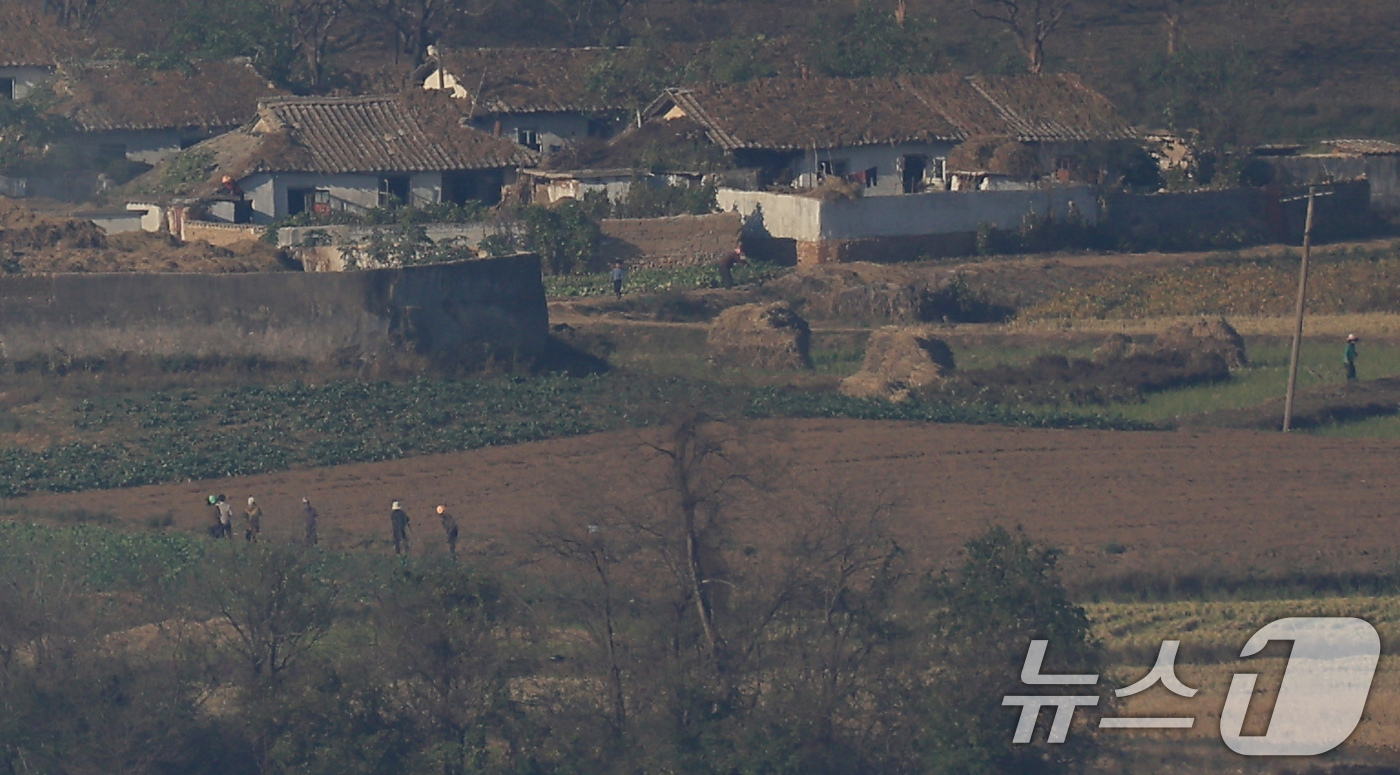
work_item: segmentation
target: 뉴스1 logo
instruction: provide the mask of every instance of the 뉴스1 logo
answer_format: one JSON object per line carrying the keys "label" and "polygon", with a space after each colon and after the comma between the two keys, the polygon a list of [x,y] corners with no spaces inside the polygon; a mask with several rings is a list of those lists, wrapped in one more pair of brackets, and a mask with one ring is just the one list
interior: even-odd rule
{"label": "\ub274\uc2a41 logo", "polygon": [[[1380,655],[1380,638],[1372,625],[1360,618],[1300,617],[1277,620],[1260,629],[1246,642],[1240,657],[1255,656],[1271,641],[1292,641],[1293,645],[1266,734],[1257,737],[1240,734],[1258,674],[1244,673],[1234,675],[1220,718],[1221,739],[1233,751],[1248,756],[1310,756],[1330,751],[1346,740],[1360,722]],[[1076,708],[1097,706],[1100,697],[1091,695],[1007,695],[1002,705],[1022,707],[1012,743],[1029,744],[1042,707],[1055,707],[1047,742],[1064,743]],[[1141,680],[1114,692],[1117,697],[1132,696],[1158,683],[1175,694],[1191,699],[1198,692],[1176,678],[1174,667],[1179,641],[1163,641],[1154,667]],[[1046,640],[1031,641],[1021,674],[1022,683],[1029,685],[1097,685],[1099,675],[1043,675],[1040,671],[1048,644]],[[1103,717],[1099,725],[1100,729],[1192,728],[1196,718]]]}

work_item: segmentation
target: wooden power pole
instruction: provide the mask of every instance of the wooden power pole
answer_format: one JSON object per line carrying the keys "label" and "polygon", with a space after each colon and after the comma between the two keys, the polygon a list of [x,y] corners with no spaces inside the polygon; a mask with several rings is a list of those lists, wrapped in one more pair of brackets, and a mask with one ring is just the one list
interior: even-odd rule
{"label": "wooden power pole", "polygon": [[1308,191],[1302,255],[1295,311],[1295,321],[1282,429],[1285,433],[1291,430],[1292,412],[1299,364],[1301,341],[1303,332],[1306,292],[1309,268],[1311,237],[1314,221],[1315,203],[1317,194],[1315,186],[1310,186]]}

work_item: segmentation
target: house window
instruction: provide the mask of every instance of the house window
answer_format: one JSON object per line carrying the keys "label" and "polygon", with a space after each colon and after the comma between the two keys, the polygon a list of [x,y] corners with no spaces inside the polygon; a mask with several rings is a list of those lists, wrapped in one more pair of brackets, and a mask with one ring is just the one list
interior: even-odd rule
{"label": "house window", "polygon": [[379,207],[390,207],[405,206],[410,203],[410,178],[406,176],[388,176],[379,178],[378,185],[378,197],[377,201]]}
{"label": "house window", "polygon": [[310,212],[321,215],[329,214],[333,211],[334,201],[328,189],[301,188],[301,189],[288,189],[287,215],[294,215],[304,212]]}
{"label": "house window", "polygon": [[925,176],[938,180],[946,180],[947,176],[947,160],[943,157],[936,157],[930,160],[930,165]]}
{"label": "house window", "polygon": [[517,143],[521,145],[537,151],[541,150],[541,146],[537,129],[518,128],[516,131],[517,139]]}
{"label": "house window", "polygon": [[0,100],[10,100],[16,98],[15,89],[15,80],[12,78],[0,78]]}

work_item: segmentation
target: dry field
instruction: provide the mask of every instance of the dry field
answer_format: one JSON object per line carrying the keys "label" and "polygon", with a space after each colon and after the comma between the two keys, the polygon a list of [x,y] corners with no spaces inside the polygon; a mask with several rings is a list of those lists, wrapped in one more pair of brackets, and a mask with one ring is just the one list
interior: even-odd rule
{"label": "dry field", "polygon": [[[784,502],[803,494],[839,492],[897,502],[901,507],[894,531],[914,555],[936,566],[953,560],[963,542],[993,524],[1022,525],[1031,537],[1064,549],[1063,567],[1072,585],[1125,575],[1211,573],[1276,575],[1291,572],[1394,571],[1400,551],[1395,522],[1400,491],[1400,443],[1245,431],[1116,432],[1068,431],[841,420],[758,421],[744,431],[749,456],[785,470],[772,481],[779,492],[735,504],[738,517],[748,506],[755,525],[772,521]],[[310,497],[322,513],[321,536],[336,546],[386,547],[390,500],[401,499],[414,519],[419,544],[437,551],[438,531],[428,520],[432,506],[442,501],[457,513],[471,544],[482,552],[509,546],[555,518],[567,518],[579,503],[641,495],[659,487],[646,432],[619,432],[429,457],[125,490],[33,496],[7,503],[10,511],[29,516],[74,509],[109,513],[136,527],[169,514],[179,530],[199,530],[210,519],[204,497],[219,491],[238,504],[251,494],[263,503],[271,536],[291,540],[300,529],[300,497]]]}

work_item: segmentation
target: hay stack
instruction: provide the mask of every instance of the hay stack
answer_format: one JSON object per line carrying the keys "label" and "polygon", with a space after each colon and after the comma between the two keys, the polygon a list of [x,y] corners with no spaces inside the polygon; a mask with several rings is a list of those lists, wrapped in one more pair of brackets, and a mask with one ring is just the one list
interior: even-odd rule
{"label": "hay stack", "polygon": [[1231,368],[1246,365],[1248,361],[1244,339],[1222,316],[1214,319],[1202,318],[1192,324],[1183,323],[1172,327],[1156,338],[1156,352],[1173,352],[1209,354],[1219,355]]}
{"label": "hay stack", "polygon": [[878,397],[898,401],[907,399],[911,391],[941,381],[956,368],[951,350],[945,342],[934,337],[931,328],[917,328],[885,327],[873,331],[868,342],[861,370],[841,382],[840,391],[846,395],[864,398]]}
{"label": "hay stack", "polygon": [[1139,348],[1135,346],[1131,337],[1122,333],[1115,333],[1108,336],[1092,353],[1091,358],[1094,363],[1103,364],[1121,360],[1137,352]]}
{"label": "hay stack", "polygon": [[717,317],[710,330],[707,341],[710,362],[715,366],[775,369],[810,369],[810,329],[806,321],[795,313],[785,301],[776,303],[742,305],[725,310]]}

